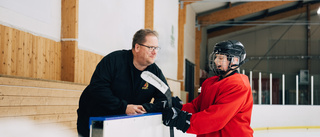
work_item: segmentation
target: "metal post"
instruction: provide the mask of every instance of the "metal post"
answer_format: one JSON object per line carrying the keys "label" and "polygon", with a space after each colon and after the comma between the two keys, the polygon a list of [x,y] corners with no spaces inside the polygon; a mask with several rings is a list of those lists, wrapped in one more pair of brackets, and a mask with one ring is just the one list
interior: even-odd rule
{"label": "metal post", "polygon": [[299,105],[299,77],[300,76],[296,75],[296,105]]}
{"label": "metal post", "polygon": [[283,73],[282,78],[282,104],[285,105],[285,76]]}
{"label": "metal post", "polygon": [[270,73],[270,87],[269,85],[270,89],[270,105],[272,105],[272,73]]}
{"label": "metal post", "polygon": [[311,105],[314,105],[314,78],[315,77],[311,76]]}
{"label": "metal post", "polygon": [[252,90],[252,71],[250,71],[250,82],[251,92]]}
{"label": "metal post", "polygon": [[259,72],[259,77],[258,88],[259,96],[258,100],[259,98],[258,102],[259,100],[259,105],[263,104],[262,103],[262,87],[261,76],[261,72]]}

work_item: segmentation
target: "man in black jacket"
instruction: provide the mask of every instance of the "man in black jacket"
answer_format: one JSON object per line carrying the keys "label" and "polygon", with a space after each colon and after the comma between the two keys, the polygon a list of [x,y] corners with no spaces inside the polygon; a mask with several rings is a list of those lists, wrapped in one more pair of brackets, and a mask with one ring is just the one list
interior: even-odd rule
{"label": "man in black jacket", "polygon": [[[163,104],[166,100],[165,95],[160,91],[142,79],[140,75],[143,71],[147,70],[158,76],[161,80],[166,82],[165,78],[160,69],[154,62],[158,51],[159,51],[158,42],[158,33],[149,29],[141,29],[134,34],[131,50],[121,50],[112,52],[103,58],[98,64],[92,76],[90,83],[83,92],[80,98],[78,112],[77,128],[79,135],[85,137],[89,137],[89,118],[92,117],[125,114],[140,114],[148,112],[161,112],[163,108]],[[154,102],[150,104],[150,102],[154,97]]]}

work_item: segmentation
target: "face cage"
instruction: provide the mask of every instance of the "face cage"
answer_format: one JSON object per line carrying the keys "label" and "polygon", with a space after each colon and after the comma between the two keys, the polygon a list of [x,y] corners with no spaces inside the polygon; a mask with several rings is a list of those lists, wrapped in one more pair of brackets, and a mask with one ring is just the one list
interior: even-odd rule
{"label": "face cage", "polygon": [[[227,54],[223,54],[215,52],[212,52],[209,57],[209,66],[210,70],[212,70],[213,71],[215,75],[223,75],[230,71],[231,70],[235,70],[240,66],[238,61],[238,65],[232,65],[231,67],[231,63],[233,60],[234,56],[231,56]],[[216,57],[216,54],[224,55],[228,56],[227,57],[228,62],[229,60],[228,69],[225,71],[218,69],[217,68],[217,67],[214,61]],[[235,67],[233,66],[237,66],[236,68],[232,69],[232,67]]]}

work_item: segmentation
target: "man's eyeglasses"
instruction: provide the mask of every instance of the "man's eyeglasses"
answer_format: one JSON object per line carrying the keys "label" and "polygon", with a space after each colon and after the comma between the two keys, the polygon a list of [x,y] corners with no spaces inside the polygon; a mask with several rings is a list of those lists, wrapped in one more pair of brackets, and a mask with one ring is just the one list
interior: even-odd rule
{"label": "man's eyeglasses", "polygon": [[162,48],[158,47],[147,46],[143,44],[141,44],[137,43],[140,45],[148,48],[148,49],[151,53],[153,50],[158,51]]}

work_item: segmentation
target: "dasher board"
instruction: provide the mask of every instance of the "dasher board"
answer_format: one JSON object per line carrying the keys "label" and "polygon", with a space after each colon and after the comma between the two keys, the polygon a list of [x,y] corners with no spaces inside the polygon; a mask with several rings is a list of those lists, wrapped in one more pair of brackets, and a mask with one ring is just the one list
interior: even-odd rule
{"label": "dasher board", "polygon": [[[90,137],[166,137],[170,136],[169,133],[169,127],[164,126],[162,123],[162,114],[160,113],[145,113],[147,114],[131,115],[123,115],[103,117],[91,117],[90,120]],[[175,129],[175,137],[195,137],[195,135],[191,134],[187,134]]]}

